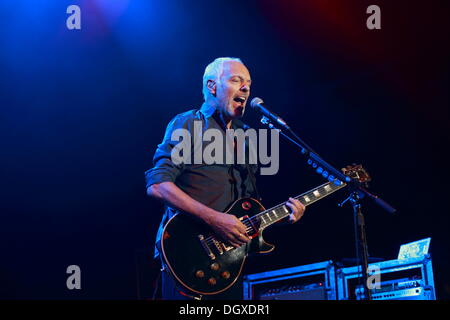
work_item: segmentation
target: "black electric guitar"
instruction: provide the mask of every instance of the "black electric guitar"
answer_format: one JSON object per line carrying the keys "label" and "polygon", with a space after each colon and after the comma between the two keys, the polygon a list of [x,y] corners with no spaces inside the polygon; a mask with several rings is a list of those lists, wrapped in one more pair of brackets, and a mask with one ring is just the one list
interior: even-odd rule
{"label": "black electric guitar", "polygon": [[[224,242],[203,222],[187,214],[176,214],[168,221],[164,228],[160,246],[163,258],[168,269],[179,284],[186,290],[193,293],[203,295],[213,295],[225,291],[235,283],[239,276],[245,261],[249,253],[266,253],[273,250],[274,246],[265,242],[262,236],[263,229],[281,220],[290,214],[290,210],[284,203],[266,210],[260,202],[251,198],[243,198],[234,202],[225,213],[236,215],[246,227],[248,235],[253,240],[238,248],[231,246]],[[296,197],[305,206],[309,205],[346,186],[346,184],[336,180],[322,185]],[[370,181],[370,177],[360,165],[356,166],[348,166],[342,171],[347,175],[362,182]]]}

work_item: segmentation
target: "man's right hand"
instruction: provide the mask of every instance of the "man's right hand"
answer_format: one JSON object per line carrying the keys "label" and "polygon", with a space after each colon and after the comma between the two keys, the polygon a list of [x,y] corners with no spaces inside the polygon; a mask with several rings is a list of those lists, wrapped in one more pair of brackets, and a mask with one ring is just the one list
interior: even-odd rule
{"label": "man's right hand", "polygon": [[150,196],[164,201],[173,207],[197,217],[204,221],[224,240],[228,242],[235,247],[239,247],[250,240],[246,233],[246,228],[240,220],[235,216],[214,210],[193,199],[183,191],[176,186],[173,182],[161,182],[163,183],[151,185],[147,191]]}
{"label": "man's right hand", "polygon": [[233,215],[221,212],[217,212],[217,214],[213,215],[208,223],[213,230],[224,240],[228,242],[232,245],[237,248],[251,240],[247,235],[246,227],[238,218]]}

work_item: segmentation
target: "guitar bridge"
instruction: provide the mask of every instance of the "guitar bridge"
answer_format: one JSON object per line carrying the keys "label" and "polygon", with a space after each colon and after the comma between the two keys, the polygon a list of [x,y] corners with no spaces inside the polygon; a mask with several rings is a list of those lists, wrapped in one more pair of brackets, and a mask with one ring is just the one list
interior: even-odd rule
{"label": "guitar bridge", "polygon": [[224,251],[225,247],[222,243],[214,238],[212,238],[212,241],[219,253],[220,254],[222,255]]}
{"label": "guitar bridge", "polygon": [[204,236],[202,235],[198,235],[198,237],[202,246],[206,253],[210,258],[210,259],[215,260],[216,258],[216,257],[205,240]]}

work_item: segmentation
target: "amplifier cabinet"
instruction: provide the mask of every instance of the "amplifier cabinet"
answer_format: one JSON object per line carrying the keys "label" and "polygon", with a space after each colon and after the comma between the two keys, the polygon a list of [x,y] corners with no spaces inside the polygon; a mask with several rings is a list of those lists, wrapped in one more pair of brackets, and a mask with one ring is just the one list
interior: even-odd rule
{"label": "amplifier cabinet", "polygon": [[337,295],[335,277],[335,268],[332,261],[326,261],[317,263],[265,272],[246,275],[243,280],[243,294],[244,300],[336,300]]}
{"label": "amplifier cabinet", "polygon": [[[436,300],[431,257],[428,253],[422,257],[399,260],[392,260],[369,264],[368,272],[371,277],[368,282],[372,284],[373,288],[371,290],[372,300]],[[337,293],[339,300],[359,300],[364,298],[364,293],[362,285],[360,282],[361,267],[354,266],[336,270]]]}

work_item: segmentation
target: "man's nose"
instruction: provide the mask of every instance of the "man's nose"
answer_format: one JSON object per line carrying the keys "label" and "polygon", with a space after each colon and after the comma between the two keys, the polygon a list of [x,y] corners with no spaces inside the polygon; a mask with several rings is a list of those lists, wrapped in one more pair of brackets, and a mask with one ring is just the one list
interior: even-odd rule
{"label": "man's nose", "polygon": [[249,92],[250,88],[247,84],[246,84],[242,86],[240,90],[244,92]]}

